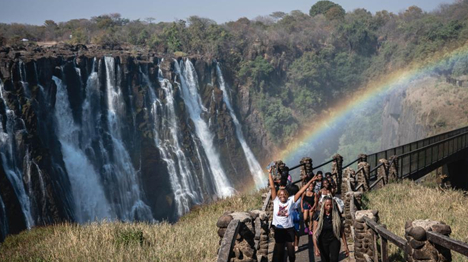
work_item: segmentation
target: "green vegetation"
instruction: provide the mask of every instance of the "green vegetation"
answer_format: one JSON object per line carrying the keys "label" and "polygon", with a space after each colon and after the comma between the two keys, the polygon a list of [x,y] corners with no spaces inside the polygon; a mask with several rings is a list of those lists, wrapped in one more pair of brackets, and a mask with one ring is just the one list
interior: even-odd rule
{"label": "green vegetation", "polygon": [[332,19],[339,19],[344,17],[345,15],[345,11],[341,6],[330,1],[324,0],[318,2],[312,6],[309,12],[310,16],[314,17],[315,16],[321,14],[325,15],[327,18]]}
{"label": "green vegetation", "polygon": [[110,222],[93,223],[85,225],[66,224],[43,227],[36,227],[28,231],[24,231],[17,235],[11,235],[7,237],[4,243],[0,244],[0,261],[137,261],[215,261],[220,238],[217,234],[216,222],[223,213],[230,210],[242,211],[258,209],[262,206],[261,192],[253,194],[236,196],[207,205],[196,207],[189,213],[181,218],[175,225],[164,222],[156,224],[140,223]]}
{"label": "green vegetation", "polygon": [[[227,75],[232,75],[243,85],[250,87],[252,97],[265,100],[255,103],[253,110],[259,111],[269,135],[277,141],[280,147],[290,141],[297,133],[338,100],[367,84],[369,80],[416,63],[425,63],[439,53],[465,45],[468,39],[468,0],[461,0],[449,5],[442,5],[437,11],[426,13],[414,5],[397,14],[383,10],[373,14],[364,9],[359,9],[346,13],[341,6],[330,1],[319,1],[311,7],[309,15],[297,10],[288,13],[278,12],[251,20],[244,18],[222,24],[218,24],[212,20],[195,16],[169,23],[155,22],[156,18],[148,18],[143,21],[123,18],[118,14],[101,15],[90,19],[78,19],[57,23],[49,19],[41,26],[18,24],[0,24],[0,44],[19,46],[26,44],[21,39],[26,38],[39,44],[46,42],[64,42],[76,44],[100,45],[106,48],[122,47],[140,49],[144,48],[162,54],[169,54],[212,57],[221,62]],[[459,56],[447,60],[434,71],[443,75],[458,77],[468,74],[468,56]],[[290,127],[282,127],[289,122]],[[282,117],[276,122],[275,117]]]}
{"label": "green vegetation", "polygon": [[[465,216],[468,213],[467,198],[462,191],[450,190],[441,191],[437,188],[426,187],[406,180],[401,183],[395,183],[378,190],[372,191],[366,194],[364,198],[366,209],[379,210],[380,223],[385,224],[390,231],[404,238],[404,230],[405,222],[409,220],[423,219],[427,219],[444,222],[451,227],[452,231],[450,237],[464,242],[468,242],[468,221]],[[404,261],[400,251],[394,246],[390,244],[390,251],[391,261]],[[467,258],[455,252],[452,252],[454,262],[466,261]]]}

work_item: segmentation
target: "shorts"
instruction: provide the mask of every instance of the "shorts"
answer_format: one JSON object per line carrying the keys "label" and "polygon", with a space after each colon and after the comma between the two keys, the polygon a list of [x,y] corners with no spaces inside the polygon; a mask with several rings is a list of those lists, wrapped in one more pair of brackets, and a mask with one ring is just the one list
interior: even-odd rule
{"label": "shorts", "polygon": [[275,230],[274,239],[275,237],[275,242],[278,243],[294,242],[295,233],[294,228],[295,227],[287,228],[279,228],[275,227],[274,230]]}
{"label": "shorts", "polygon": [[307,203],[303,203],[303,209],[306,210],[310,210],[311,209],[311,205]]}

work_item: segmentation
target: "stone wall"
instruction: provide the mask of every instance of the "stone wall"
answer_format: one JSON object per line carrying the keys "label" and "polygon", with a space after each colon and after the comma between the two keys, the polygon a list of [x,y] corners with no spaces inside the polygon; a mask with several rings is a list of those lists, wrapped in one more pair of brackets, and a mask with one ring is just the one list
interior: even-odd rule
{"label": "stone wall", "polygon": [[[269,217],[266,211],[254,210],[249,212],[226,212],[219,218],[217,224],[221,247],[219,251],[218,258],[228,258],[224,261],[237,262],[260,262],[267,261],[269,236],[268,225]],[[237,232],[227,230],[231,221],[239,221],[239,227]],[[232,249],[228,248],[223,248],[223,245],[229,245],[229,240],[223,239],[226,234],[226,238],[234,237],[235,239]],[[222,253],[224,252],[228,252],[230,254]]]}
{"label": "stone wall", "polygon": [[452,260],[450,250],[439,245],[436,245],[427,240],[427,232],[430,231],[438,233],[447,236],[451,233],[451,227],[442,222],[426,220],[415,220],[413,221],[408,221],[405,226],[405,237],[408,243],[405,249],[405,253],[407,253],[407,261],[412,262],[420,261],[429,262],[447,262]]}
{"label": "stone wall", "polygon": [[367,262],[366,256],[371,258],[374,257],[376,251],[374,244],[374,238],[377,237],[370,227],[365,223],[364,216],[378,223],[378,212],[371,210],[362,210],[355,213],[354,229],[355,233],[354,238],[354,254],[356,262]]}

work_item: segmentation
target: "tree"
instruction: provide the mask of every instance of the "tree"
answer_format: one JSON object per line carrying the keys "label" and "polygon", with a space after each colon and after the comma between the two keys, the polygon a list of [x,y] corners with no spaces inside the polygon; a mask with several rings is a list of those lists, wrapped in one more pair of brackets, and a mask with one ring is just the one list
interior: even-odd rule
{"label": "tree", "polygon": [[150,24],[152,24],[152,22],[156,20],[154,17],[148,17],[144,19]]}
{"label": "tree", "polygon": [[314,17],[315,16],[321,14],[325,15],[327,18],[331,20],[336,19],[341,19],[343,18],[345,14],[345,10],[339,5],[330,1],[326,0],[318,1],[318,2],[312,6],[309,12],[310,16]]}
{"label": "tree", "polygon": [[285,16],[286,16],[286,13],[285,12],[277,11],[275,12],[274,12],[271,14],[269,15],[276,21],[277,21],[281,19]]}

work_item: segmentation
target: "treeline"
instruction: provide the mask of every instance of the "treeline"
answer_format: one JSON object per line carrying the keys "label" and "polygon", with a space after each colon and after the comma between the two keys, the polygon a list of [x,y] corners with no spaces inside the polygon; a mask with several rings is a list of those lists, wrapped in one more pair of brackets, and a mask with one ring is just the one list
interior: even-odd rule
{"label": "treeline", "polygon": [[[218,59],[233,78],[232,82],[250,85],[254,96],[254,107],[260,111],[267,129],[272,137],[280,142],[287,142],[296,135],[303,122],[307,123],[334,101],[352,91],[370,79],[383,73],[429,57],[437,51],[467,44],[468,36],[468,0],[460,0],[450,5],[442,5],[434,12],[423,12],[420,8],[413,6],[398,14],[382,11],[373,14],[364,9],[359,9],[346,13],[342,7],[330,1],[320,1],[313,5],[308,14],[298,11],[288,13],[278,12],[251,20],[244,18],[222,24],[218,24],[212,20],[195,16],[169,23],[154,23],[155,18],[149,18],[144,21],[124,19],[118,14],[104,15],[87,19],[77,19],[59,23],[49,20],[42,26],[18,24],[0,24],[0,41],[2,45],[21,45],[23,37],[33,41],[62,41],[74,44],[92,44],[111,47],[124,45],[148,49],[156,52],[206,56]],[[468,73],[468,59],[460,59],[447,66],[446,74],[462,75]]]}

